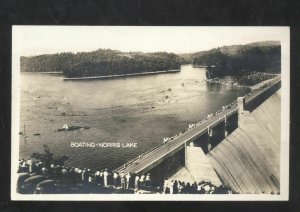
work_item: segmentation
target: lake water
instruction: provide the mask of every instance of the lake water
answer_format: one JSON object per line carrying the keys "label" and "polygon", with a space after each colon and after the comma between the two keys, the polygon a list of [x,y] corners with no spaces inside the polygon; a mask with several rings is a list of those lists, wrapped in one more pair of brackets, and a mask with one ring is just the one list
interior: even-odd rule
{"label": "lake water", "polygon": [[[204,119],[207,115],[220,109],[222,105],[230,104],[239,96],[245,95],[250,90],[243,88],[235,88],[227,85],[205,82],[205,68],[194,68],[190,65],[181,66],[181,72],[175,73],[100,80],[82,81],[63,81],[63,76],[54,76],[42,74],[26,73],[21,74],[21,132],[25,124],[27,137],[25,141],[20,135],[20,158],[27,158],[34,152],[42,152],[44,144],[48,145],[56,155],[68,155],[69,159],[66,164],[73,166],[95,169],[113,169],[144,152],[163,142],[163,138],[175,135],[187,127],[189,123],[194,123]],[[128,148],[98,147],[71,147],[71,142],[102,143],[106,142],[129,143],[137,143],[137,147]],[[62,128],[65,123],[69,125],[88,125],[91,129],[71,131],[55,132],[58,128]],[[33,136],[37,132],[40,136]]]}

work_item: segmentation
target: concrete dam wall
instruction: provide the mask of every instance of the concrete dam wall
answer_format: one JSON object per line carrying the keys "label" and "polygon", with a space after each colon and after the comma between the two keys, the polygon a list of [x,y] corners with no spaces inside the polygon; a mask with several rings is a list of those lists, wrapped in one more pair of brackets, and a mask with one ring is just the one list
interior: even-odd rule
{"label": "concrete dam wall", "polygon": [[276,193],[280,192],[280,181],[279,177],[280,169],[280,124],[281,98],[280,89],[258,107],[250,113],[249,111],[244,111],[240,118],[243,124],[239,127],[206,155],[224,185],[229,187],[234,191],[240,193]]}

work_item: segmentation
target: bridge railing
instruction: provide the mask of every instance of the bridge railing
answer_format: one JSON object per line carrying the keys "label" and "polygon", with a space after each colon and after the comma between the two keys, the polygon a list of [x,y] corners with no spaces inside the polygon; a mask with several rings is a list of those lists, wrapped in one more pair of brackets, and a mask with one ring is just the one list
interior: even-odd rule
{"label": "bridge railing", "polygon": [[[209,114],[212,115],[198,122],[192,127],[187,128],[183,130],[179,133],[169,138],[167,142],[161,143],[153,148],[149,150],[127,162],[123,165],[113,170],[114,171],[121,171],[123,170],[130,165],[134,163],[140,159],[154,151],[167,143],[171,142],[184,133],[193,128],[200,125],[205,123],[207,121],[215,116],[224,111],[224,109],[221,109],[219,110],[213,114]],[[230,104],[223,107],[225,107],[225,110],[237,103],[237,101],[235,101]]]}
{"label": "bridge railing", "polygon": [[[273,86],[279,82],[280,82],[281,78],[281,76],[279,75],[275,77],[271,80],[268,80],[268,82],[266,82],[259,86],[259,88],[251,91],[251,92],[244,96],[246,97],[246,98],[258,93],[262,93],[266,92],[261,90],[267,87],[269,87],[269,88]],[[256,98],[254,98],[249,100],[245,99],[247,100],[246,104],[255,99]]]}
{"label": "bridge railing", "polygon": [[[130,165],[134,163],[145,156],[156,150],[167,143],[171,142],[184,133],[193,128],[202,124],[203,124],[208,121],[208,120],[221,113],[225,110],[230,109],[233,105],[237,105],[237,100],[235,100],[235,101],[225,106],[222,106],[222,108],[216,112],[214,113],[209,114],[206,118],[198,122],[192,127],[187,128],[182,131],[174,136],[170,137],[167,142],[160,143],[160,144],[138,156],[127,162],[123,165],[113,170],[113,172],[117,171],[121,171],[123,170]],[[261,92],[261,89],[266,87],[273,83],[276,84],[280,78],[280,76],[277,76],[268,82],[263,84],[259,88],[259,89],[252,90],[252,91],[244,96],[244,97],[248,97],[256,93]],[[227,115],[229,114],[225,114],[224,116]],[[223,117],[219,118],[220,119]]]}

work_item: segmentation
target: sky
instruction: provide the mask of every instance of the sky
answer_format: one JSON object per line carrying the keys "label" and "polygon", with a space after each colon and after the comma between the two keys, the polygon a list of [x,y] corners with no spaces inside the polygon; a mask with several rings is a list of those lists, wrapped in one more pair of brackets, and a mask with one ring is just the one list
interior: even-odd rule
{"label": "sky", "polygon": [[92,26],[13,26],[13,45],[17,47],[22,56],[31,56],[43,54],[51,54],[65,52],[86,52],[96,50],[100,48],[107,49],[114,49],[127,52],[132,51],[152,52],[161,51],[179,53],[188,53],[201,51],[226,45],[243,44],[260,41],[271,40],[282,40],[289,28],[287,27],[148,27]]}

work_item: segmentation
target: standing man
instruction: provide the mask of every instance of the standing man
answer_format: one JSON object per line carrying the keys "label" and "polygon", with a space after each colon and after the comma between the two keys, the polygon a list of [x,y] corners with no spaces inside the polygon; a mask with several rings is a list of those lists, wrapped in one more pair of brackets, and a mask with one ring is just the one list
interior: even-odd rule
{"label": "standing man", "polygon": [[130,173],[129,173],[125,176],[126,178],[126,189],[129,189],[130,187],[130,176],[131,178]]}
{"label": "standing man", "polygon": [[108,173],[106,168],[103,174],[104,182],[104,183],[105,188],[108,184]]}
{"label": "standing man", "polygon": [[33,160],[29,159],[28,158],[27,163],[29,171],[29,173],[32,173],[32,161]]}
{"label": "standing man", "polygon": [[100,171],[97,171],[95,174],[95,181],[98,185],[102,185],[100,183]]}
{"label": "standing man", "polygon": [[145,184],[146,186],[150,186],[151,184],[150,174],[149,172],[146,176],[145,180]]}
{"label": "standing man", "polygon": [[136,191],[137,190],[139,189],[139,177],[140,176],[136,175],[134,183]]}
{"label": "standing man", "polygon": [[170,181],[168,186],[170,190],[170,194],[173,194],[173,187],[174,183],[172,179],[171,181]]}
{"label": "standing man", "polygon": [[140,181],[140,185],[143,186],[145,186],[145,176],[146,175],[142,174],[139,181]]}
{"label": "standing man", "polygon": [[118,174],[119,173],[115,172],[113,173],[114,185],[116,188],[118,185]]}
{"label": "standing man", "polygon": [[120,175],[121,185],[122,188],[125,189],[125,175],[123,171],[122,171]]}
{"label": "standing man", "polygon": [[100,182],[102,186],[104,185],[104,181],[103,176],[104,173],[103,170],[101,170],[100,175]]}
{"label": "standing man", "polygon": [[168,186],[168,179],[165,179],[164,181],[163,190],[163,194],[167,194],[166,193]]}

